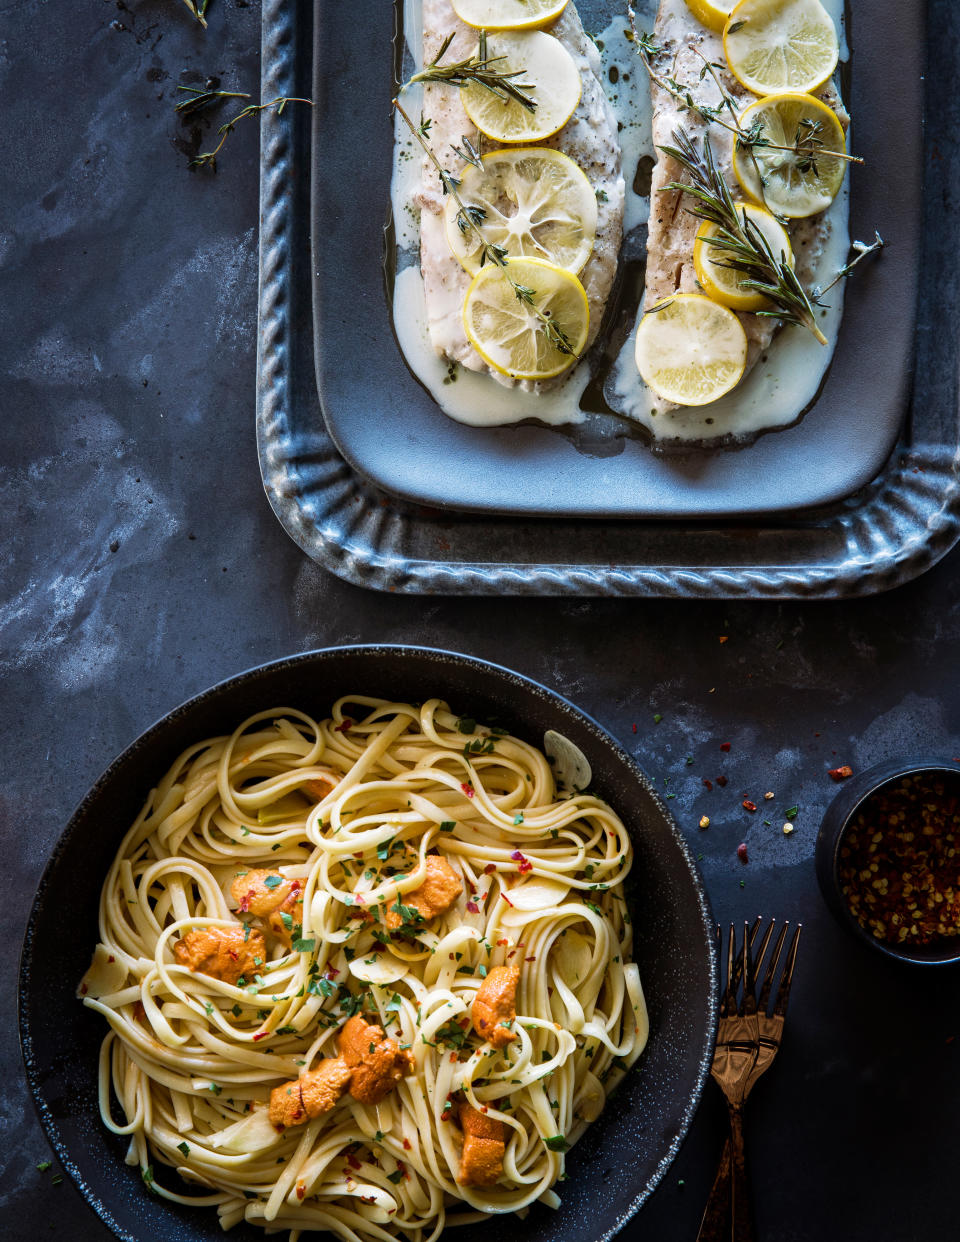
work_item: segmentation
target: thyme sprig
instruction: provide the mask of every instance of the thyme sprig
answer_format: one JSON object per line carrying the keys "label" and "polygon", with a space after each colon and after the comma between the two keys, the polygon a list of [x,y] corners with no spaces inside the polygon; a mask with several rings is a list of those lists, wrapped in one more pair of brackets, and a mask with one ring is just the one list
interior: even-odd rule
{"label": "thyme sprig", "polygon": [[[458,206],[457,225],[464,234],[472,233],[481,246],[480,266],[488,262],[497,266],[520,302],[530,307],[547,339],[560,353],[574,357],[578,356],[567,334],[548,312],[544,312],[536,303],[537,291],[514,280],[508,270],[509,256],[505,247],[486,238],[482,232],[485,210],[477,205],[465,205],[459,193],[460,179],[444,168],[427,140],[431,124],[430,120],[421,116],[420,125],[415,124],[396,97],[392,104],[437,171],[444,194],[449,194]],[[465,137],[464,143],[472,152],[477,153]]]}
{"label": "thyme sprig", "polygon": [[740,273],[740,286],[763,295],[774,307],[770,310],[758,310],[755,314],[806,328],[825,346],[828,342],[816,322],[815,306],[823,306],[818,294],[808,295],[792,268],[780,257],[775,256],[766,238],[746,214],[742,216],[714,159],[708,134],[703,137],[702,151],[681,127],[673,132],[674,145],[659,148],[687,170],[692,181],[670,183],[665,189],[679,191],[693,198],[692,214],[715,225],[717,231],[707,239],[708,244],[724,253],[721,264]]}
{"label": "thyme sprig", "polygon": [[185,118],[206,110],[225,98],[250,98],[249,93],[243,92],[222,91],[218,89],[204,88],[188,85],[178,85],[177,90],[191,93],[191,98],[183,100],[175,106],[175,111]]}
{"label": "thyme sprig", "polygon": [[466,59],[444,65],[440,63],[448,50],[455,36],[452,32],[447,36],[435,58],[425,69],[414,75],[400,87],[400,92],[415,83],[442,82],[459,87],[472,82],[480,85],[505,102],[513,100],[530,112],[536,111],[537,104],[527,92],[532,87],[514,80],[523,75],[524,70],[506,71],[498,66],[505,58],[501,56],[493,57],[488,54],[486,31],[480,31],[477,53]]}
{"label": "thyme sprig", "polygon": [[265,103],[259,104],[248,104],[234,117],[219,127],[217,132],[220,136],[220,141],[212,151],[203,152],[190,162],[190,167],[206,167],[215,172],[217,157],[229,135],[239,122],[248,117],[272,108],[276,109],[277,115],[281,115],[288,103],[301,102],[313,106],[313,100],[297,97],[278,97]]}
{"label": "thyme sprig", "polygon": [[202,27],[207,28],[207,23],[205,16],[210,0],[183,0],[187,8]]}
{"label": "thyme sprig", "polygon": [[691,89],[678,81],[673,70],[668,74],[657,73],[652,60],[664,50],[650,36],[638,29],[634,7],[630,4],[628,10],[632,41],[650,79],[676,100],[686,110],[698,116],[707,124],[717,124],[732,134],[739,148],[749,151],[761,184],[764,180],[756,162],[755,149],[760,148],[788,153],[795,158],[799,172],[816,171],[818,158],[831,157],[850,163],[863,164],[863,159],[845,152],[827,149],[820,135],[823,129],[822,122],[806,118],[799,120],[792,144],[776,144],[764,136],[765,125],[762,118],[756,118],[746,129],[740,122],[737,102],[727,89],[719,75],[726,67],[721,64],[709,61],[697,47],[692,49],[702,62],[699,79],[702,83],[709,75],[720,94],[720,102],[714,106],[696,98]]}
{"label": "thyme sprig", "polygon": [[875,230],[875,239],[871,244],[858,240],[854,240],[851,245],[851,250],[855,256],[842,266],[832,281],[822,289],[815,287],[814,294],[819,299],[832,289],[842,280],[850,276],[859,263],[872,254],[877,253],[885,247],[886,243],[879,233]]}

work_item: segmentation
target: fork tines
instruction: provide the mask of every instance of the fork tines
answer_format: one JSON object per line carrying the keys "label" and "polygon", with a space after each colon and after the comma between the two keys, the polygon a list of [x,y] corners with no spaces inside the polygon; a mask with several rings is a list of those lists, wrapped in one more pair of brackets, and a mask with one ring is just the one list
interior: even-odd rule
{"label": "fork tines", "polygon": [[[741,950],[737,952],[735,927],[731,923],[727,952],[726,986],[722,1004],[723,1013],[730,1015],[738,1011],[737,997],[743,984],[740,1012],[758,1011],[764,1014],[770,1012],[771,994],[774,998],[772,1014],[785,1017],[795,967],[802,924],[797,925],[789,945],[778,986],[774,993],[774,985],[790,922],[784,922],[781,927],[761,981],[759,995],[756,995],[756,982],[776,926],[776,920],[771,920],[762,935],[758,949],[753,951],[764,919],[759,915],[752,925],[744,923],[744,935]],[[722,948],[722,929],[717,925],[718,947]]]}

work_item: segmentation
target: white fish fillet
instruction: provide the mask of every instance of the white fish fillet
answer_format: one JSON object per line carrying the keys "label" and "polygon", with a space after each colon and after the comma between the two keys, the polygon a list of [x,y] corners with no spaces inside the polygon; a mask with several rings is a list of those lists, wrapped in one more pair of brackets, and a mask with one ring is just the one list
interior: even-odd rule
{"label": "white fish fillet", "polygon": [[[590,180],[598,196],[598,225],[594,250],[580,276],[590,305],[590,344],[598,332],[616,272],[622,234],[625,190],[616,118],[602,88],[600,58],[594,43],[585,33],[573,2],[548,31],[560,40],[573,57],[582,79],[582,96],[574,115],[557,135],[539,145],[556,148],[575,160]],[[430,334],[434,350],[472,370],[491,373],[503,384],[519,383],[491,370],[469,343],[463,325],[462,310],[470,278],[451,253],[445,232],[443,194],[435,168],[424,158],[421,188],[415,199],[420,209],[421,261]],[[431,121],[430,142],[443,167],[456,174],[464,164],[450,149],[467,137],[484,152],[498,145],[482,139],[464,111],[456,88],[437,83],[425,85],[423,111]],[[478,34],[458,19],[449,0],[422,0],[424,64],[432,62],[449,33],[456,34],[443,62],[463,60],[476,53]],[[531,388],[526,380],[517,386]]]}
{"label": "white fish fillet", "polygon": [[[701,221],[688,212],[689,201],[678,191],[663,190],[668,183],[685,180],[685,170],[659,149],[662,145],[673,145],[673,132],[680,126],[691,136],[700,140],[709,128],[711,146],[718,166],[737,199],[744,198],[732,169],[732,134],[718,124],[709,126],[695,113],[684,110],[670,94],[652,82],[653,139],[658,155],[651,182],[651,207],[647,247],[646,306],[675,293],[699,292],[693,261],[694,237]],[[672,76],[700,102],[713,106],[720,102],[720,91],[709,75],[701,81],[704,58],[712,64],[725,64],[721,37],[698,23],[684,0],[661,0],[653,32],[654,43],[662,49],[652,64],[660,76]],[[795,256],[797,275],[807,289],[812,282],[814,269],[830,235],[831,223],[822,215],[792,222],[788,230]],[[779,328],[776,320],[738,311],[748,339],[747,372],[758,362]],[[836,112],[845,129],[850,121],[835,87],[831,82],[815,93]],[[755,99],[727,70],[719,74],[725,88],[738,105],[744,106]],[[679,407],[651,393],[651,408],[662,411]]]}

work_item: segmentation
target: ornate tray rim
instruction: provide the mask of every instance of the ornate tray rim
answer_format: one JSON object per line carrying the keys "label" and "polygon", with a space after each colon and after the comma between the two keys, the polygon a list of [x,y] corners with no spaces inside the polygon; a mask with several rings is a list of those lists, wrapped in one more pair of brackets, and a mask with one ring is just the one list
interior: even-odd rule
{"label": "ornate tray rim", "polygon": [[[342,460],[325,429],[313,374],[312,330],[304,341],[294,303],[310,303],[296,285],[310,279],[304,264],[293,264],[297,231],[310,227],[297,200],[298,153],[306,132],[293,109],[261,113],[260,231],[257,374],[257,442],[264,489],[281,525],[306,554],[342,579],[374,589],[414,594],[624,596],[679,598],[842,598],[875,594],[908,582],[936,564],[960,541],[960,426],[954,409],[949,420],[925,407],[914,409],[907,430],[880,476],[848,500],[819,510],[737,522],[576,519],[500,518],[427,509],[404,503],[377,489]],[[303,93],[302,79],[314,53],[304,31],[304,9],[292,0],[264,0],[262,11],[262,99]],[[574,527],[581,543],[596,532],[592,554],[572,560],[565,545]],[[689,534],[672,556],[664,554],[659,534]],[[296,412],[309,406],[308,432],[300,431]],[[941,420],[950,433],[937,436]]]}

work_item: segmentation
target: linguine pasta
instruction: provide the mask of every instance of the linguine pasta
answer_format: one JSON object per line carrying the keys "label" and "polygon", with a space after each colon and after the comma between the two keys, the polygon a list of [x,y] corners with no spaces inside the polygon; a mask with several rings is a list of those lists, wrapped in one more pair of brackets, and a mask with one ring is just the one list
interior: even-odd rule
{"label": "linguine pasta", "polygon": [[[358,696],[338,701],[325,721],[288,707],[252,715],[229,736],[198,742],[180,755],[152,793],[119,849],[101,893],[99,945],[79,993],[109,1024],[100,1059],[100,1107],[105,1126],[130,1140],[127,1161],[139,1166],[150,1190],[178,1203],[216,1205],[224,1229],[244,1219],[272,1229],[328,1230],[344,1240],[432,1242],[444,1227],[544,1202],[555,1207],[566,1151],[603,1109],[607,1092],[643,1050],[648,1026],[622,887],[632,860],[629,835],[612,808],[588,792],[566,791],[545,753],[517,738],[454,716],[439,699],[417,706]],[[376,1105],[344,1095],[323,1115],[278,1128],[267,1112],[271,1091],[337,1054],[338,1033],[354,1014],[380,1026],[410,1056],[409,1070]],[[235,983],[181,963],[173,946],[195,932],[265,933],[266,956]],[[298,882],[301,901],[285,944],[236,904],[231,886],[256,867],[274,883]],[[464,1185],[459,1174],[463,1140],[457,1110],[469,1104],[503,1131],[502,1171],[493,1185]],[[502,1047],[480,1036],[471,1022],[471,1006],[492,969],[519,966],[514,1019]],[[435,854],[452,867],[463,889],[447,910],[426,920],[411,906]],[[182,1181],[158,1170],[174,1167]]]}

